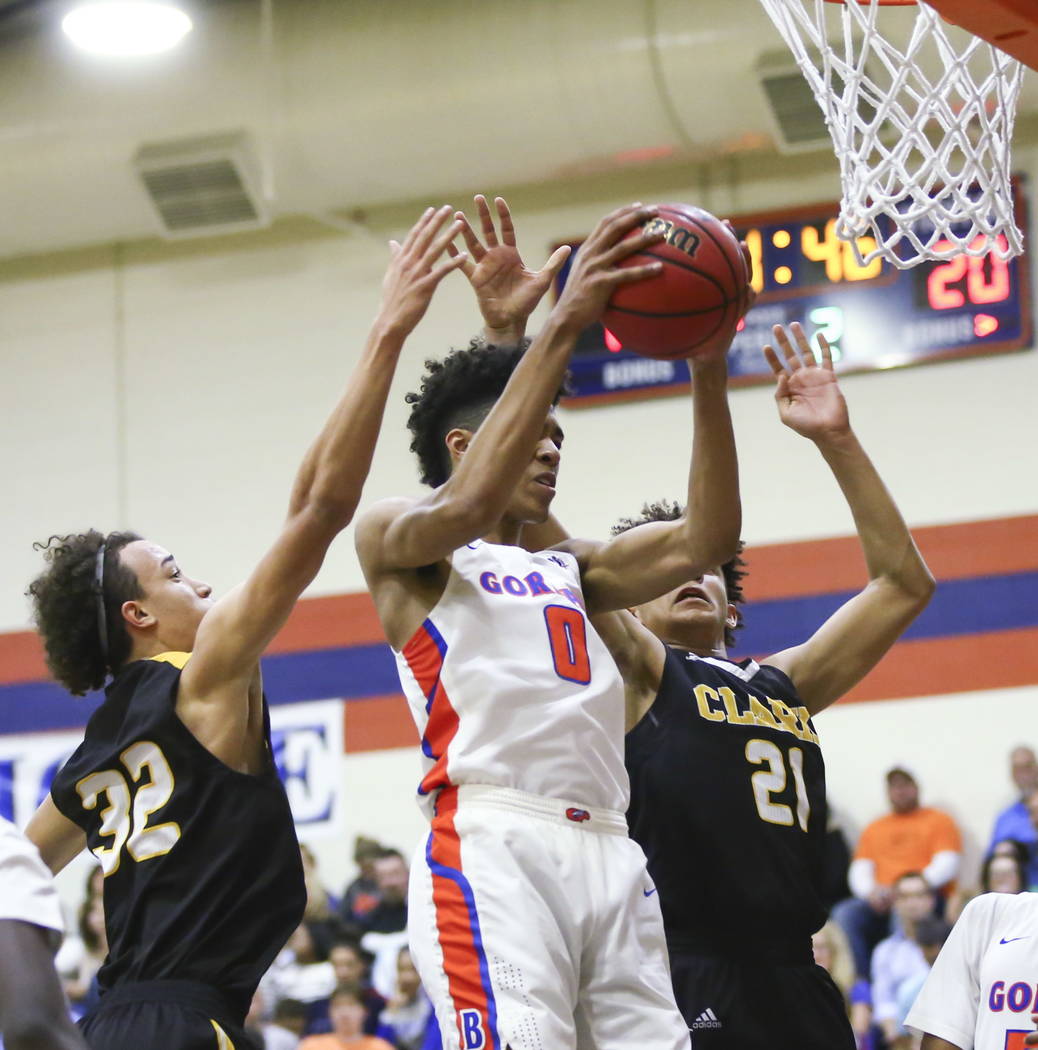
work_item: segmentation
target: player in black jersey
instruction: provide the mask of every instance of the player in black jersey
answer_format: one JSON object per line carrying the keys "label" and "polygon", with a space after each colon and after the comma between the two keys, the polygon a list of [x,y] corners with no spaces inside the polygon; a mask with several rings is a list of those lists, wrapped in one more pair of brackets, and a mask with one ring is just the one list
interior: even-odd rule
{"label": "player in black jersey", "polygon": [[[827,918],[821,892],[826,800],[824,764],[812,718],[846,692],[874,666],[928,602],[934,583],[896,506],[853,432],[824,337],[819,365],[801,329],[793,325],[793,342],[779,326],[774,331],[783,359],[769,345],[764,351],[778,382],[776,395],[781,421],[815,443],[836,478],[851,509],[869,572],[868,586],[839,609],[806,642],[757,662],[731,662],[726,655],[740,621],[742,563],[738,558],[628,614],[615,614],[599,628],[625,676],[628,704],[627,762],[633,799],[627,816],[632,836],[642,845],[662,905],[677,999],[691,1031],[695,1050],[853,1050],[855,1044],[840,992],[811,956],[811,936]],[[618,529],[674,516],[679,509],[656,506]]]}
{"label": "player in black jersey", "polygon": [[51,672],[75,694],[100,687],[111,672],[105,700],[89,720],[84,741],[54,780],[50,794],[32,819],[27,832],[55,873],[87,845],[102,865],[109,956],[100,971],[101,1005],[83,1023],[89,1045],[99,1050],[239,1050],[252,1045],[241,1026],[259,980],[304,914],[305,886],[291,812],[273,762],[258,659],[320,567],[332,541],[352,518],[368,473],[393,372],[405,339],[424,313],[439,280],[466,260],[441,258],[460,226],[445,209],[427,211],[400,246],[393,241],[381,306],[352,382],[298,470],[283,531],[246,582],[215,602],[207,585],[185,575],[168,551],[131,533],[89,533],[53,538],[44,548],[49,568],[29,587]]}

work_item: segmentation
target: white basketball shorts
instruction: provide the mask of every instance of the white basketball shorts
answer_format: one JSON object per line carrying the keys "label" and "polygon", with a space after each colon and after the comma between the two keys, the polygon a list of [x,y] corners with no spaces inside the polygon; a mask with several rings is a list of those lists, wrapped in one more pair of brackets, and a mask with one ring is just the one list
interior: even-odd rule
{"label": "white basketball shorts", "polygon": [[502,788],[470,785],[441,791],[428,839],[418,847],[411,870],[408,921],[413,959],[436,1012],[446,1050],[690,1050],[689,1032],[674,1002],[658,898],[646,871],[644,853],[628,836],[624,815]]}

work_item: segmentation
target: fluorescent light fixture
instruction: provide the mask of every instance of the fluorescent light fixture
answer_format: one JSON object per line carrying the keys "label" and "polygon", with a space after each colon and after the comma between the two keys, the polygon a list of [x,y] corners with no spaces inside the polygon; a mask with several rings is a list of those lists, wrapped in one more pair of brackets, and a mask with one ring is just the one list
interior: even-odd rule
{"label": "fluorescent light fixture", "polygon": [[62,29],[77,47],[90,53],[114,56],[130,56],[154,54],[174,48],[193,27],[189,16],[173,4],[159,0],[90,0],[71,11],[62,21]]}

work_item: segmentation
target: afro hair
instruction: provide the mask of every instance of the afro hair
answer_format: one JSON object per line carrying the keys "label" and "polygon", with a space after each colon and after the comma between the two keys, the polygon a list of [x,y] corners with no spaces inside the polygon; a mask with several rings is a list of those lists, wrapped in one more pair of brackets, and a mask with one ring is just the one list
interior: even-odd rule
{"label": "afro hair", "polygon": [[[477,337],[466,348],[453,350],[441,361],[427,360],[419,392],[406,394],[406,400],[412,407],[407,426],[413,437],[410,447],[418,459],[422,483],[434,487],[444,484],[451,474],[451,460],[444,440],[450,431],[458,427],[476,432],[504,390],[511,376],[529,345],[528,339],[517,346],[503,347],[485,343]],[[554,397],[553,405],[568,391],[564,382]]]}
{"label": "afro hair", "polygon": [[[48,566],[29,586],[26,593],[33,600],[33,618],[44,644],[47,665],[54,678],[77,696],[104,685],[108,670],[117,671],[130,656],[131,642],[120,613],[123,602],[143,596],[137,576],[121,562],[120,551],[129,543],[142,538],[133,532],[114,532],[106,535],[92,529],[80,534],[54,535],[44,542],[34,544],[34,550],[42,551]],[[108,657],[107,661],[101,645],[95,578],[97,555],[103,542],[105,546],[103,590],[106,614]]]}
{"label": "afro hair", "polygon": [[[725,646],[731,648],[735,643],[735,632],[743,627],[742,605],[745,600],[741,582],[747,574],[745,561],[741,557],[745,545],[740,539],[735,555],[721,566],[726,588],[728,602],[736,608],[737,621],[734,627],[725,627]],[[652,522],[673,521],[679,519],[684,513],[683,507],[677,502],[663,500],[653,503],[645,503],[638,518],[622,518],[611,530],[614,536],[620,534],[638,526]]]}

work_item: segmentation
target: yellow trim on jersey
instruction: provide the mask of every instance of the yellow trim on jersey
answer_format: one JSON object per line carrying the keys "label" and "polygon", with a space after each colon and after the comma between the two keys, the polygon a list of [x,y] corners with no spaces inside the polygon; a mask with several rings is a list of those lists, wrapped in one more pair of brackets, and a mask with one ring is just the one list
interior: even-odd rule
{"label": "yellow trim on jersey", "polygon": [[217,1050],[235,1050],[233,1042],[215,1020],[210,1019],[210,1023],[215,1031],[217,1038]]}
{"label": "yellow trim on jersey", "polygon": [[192,654],[188,652],[180,652],[170,651],[161,653],[148,659],[158,662],[164,662],[169,663],[180,669],[184,667],[190,659]]}

